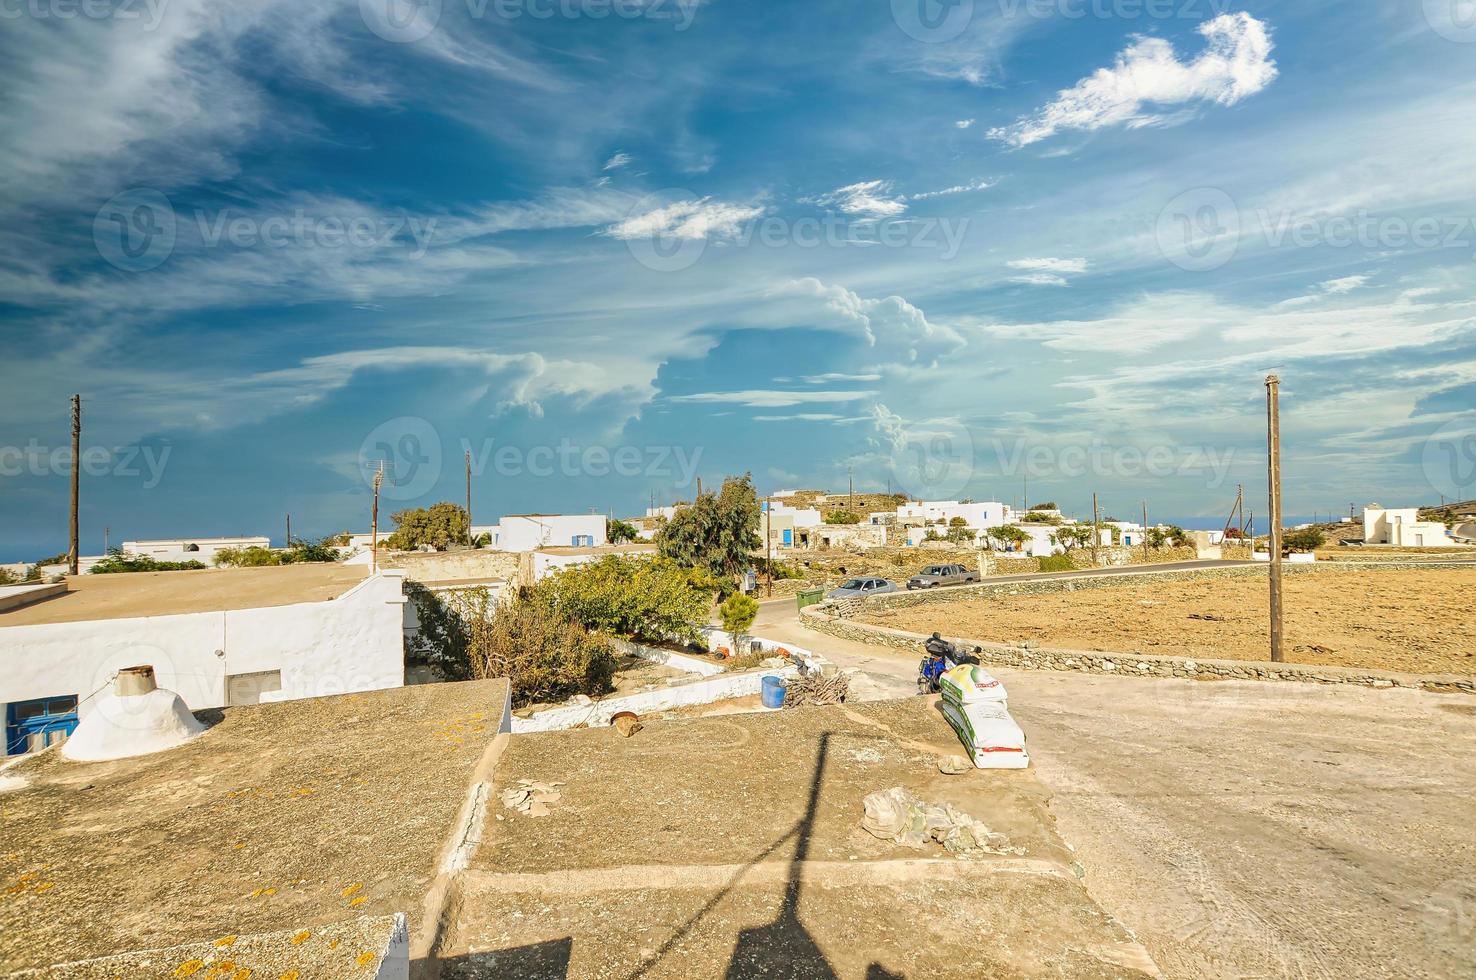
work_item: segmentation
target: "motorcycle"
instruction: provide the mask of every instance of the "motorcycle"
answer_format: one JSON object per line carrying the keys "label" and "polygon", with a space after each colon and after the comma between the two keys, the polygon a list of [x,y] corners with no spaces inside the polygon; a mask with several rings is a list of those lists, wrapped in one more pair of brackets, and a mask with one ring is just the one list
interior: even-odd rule
{"label": "motorcycle", "polygon": [[979,665],[981,662],[978,656],[982,651],[981,647],[975,646],[971,654],[957,645],[942,639],[938,632],[934,632],[924,645],[926,654],[920,662],[917,682],[919,694],[930,694],[939,692],[939,680],[944,673],[961,664]]}

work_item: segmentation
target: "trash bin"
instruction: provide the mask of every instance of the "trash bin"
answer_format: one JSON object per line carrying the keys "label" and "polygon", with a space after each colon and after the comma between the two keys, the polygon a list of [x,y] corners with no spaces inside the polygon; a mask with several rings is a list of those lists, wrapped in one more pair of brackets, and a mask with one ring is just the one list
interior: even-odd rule
{"label": "trash bin", "polygon": [[761,698],[763,706],[770,709],[778,709],[782,707],[785,699],[787,684],[783,678],[773,675],[767,675],[762,678],[761,685]]}
{"label": "trash bin", "polygon": [[797,610],[801,610],[807,606],[819,603],[824,599],[824,589],[807,589],[796,592]]}

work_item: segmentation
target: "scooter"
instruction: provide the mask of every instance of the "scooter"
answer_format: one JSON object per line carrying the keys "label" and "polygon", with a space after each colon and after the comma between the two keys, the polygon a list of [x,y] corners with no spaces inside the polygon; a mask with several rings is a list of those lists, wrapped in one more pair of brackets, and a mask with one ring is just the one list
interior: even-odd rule
{"label": "scooter", "polygon": [[982,653],[982,648],[977,646],[970,653],[944,639],[935,631],[925,643],[925,657],[920,661],[917,682],[919,694],[930,694],[939,692],[939,680],[944,673],[956,666],[963,664],[977,665],[981,663],[978,654]]}

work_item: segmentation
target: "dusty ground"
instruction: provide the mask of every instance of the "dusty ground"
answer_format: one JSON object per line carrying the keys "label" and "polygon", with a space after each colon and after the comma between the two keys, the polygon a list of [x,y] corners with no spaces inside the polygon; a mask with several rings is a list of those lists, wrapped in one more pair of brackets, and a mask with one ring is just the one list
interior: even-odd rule
{"label": "dusty ground", "polygon": [[[1109,587],[1035,596],[993,595],[866,616],[868,622],[925,633],[939,628],[952,635],[997,642],[1036,641],[1045,646],[1224,659],[1265,659],[1269,621],[1266,579],[1257,576],[1194,582],[1127,580]],[[1354,666],[1412,672],[1476,674],[1476,568],[1437,569],[1328,569],[1287,575],[1284,581],[1286,659],[1296,663]]]}
{"label": "dusty ground", "polygon": [[357,916],[409,912],[415,929],[424,895],[479,760],[495,735],[507,688],[504,681],[472,681],[227,709],[201,716],[220,719],[205,735],[170,752],[104,763],[75,763],[52,751],[10,767],[4,775],[28,781],[25,787],[0,793],[0,974],[10,969],[289,928],[309,929]]}
{"label": "dusty ground", "polygon": [[68,594],[0,614],[0,627],[228,610],[328,600],[343,594],[367,576],[367,566],[345,566],[334,563],[310,564],[254,568],[234,568],[105,574],[84,574],[67,578]]}
{"label": "dusty ground", "polygon": [[[1032,976],[1137,977],[1152,969],[1137,942],[1089,900],[1071,868],[1073,856],[1054,831],[1044,790],[1030,771],[975,772],[951,778],[936,772],[937,754],[957,751],[957,741],[928,699],[678,721],[656,721],[628,740],[607,729],[515,736],[498,768],[496,789],[518,778],[563,782],[561,798],[545,817],[527,817],[494,804],[466,886],[447,961],[452,978],[739,977],[847,978]],[[1024,854],[957,860],[938,847],[919,852],[876,839],[858,828],[865,793],[901,784],[927,800],[953,802],[1007,836]]]}
{"label": "dusty ground", "polygon": [[[1476,831],[1469,814],[1476,787],[1476,700],[1468,696],[1288,683],[1203,682],[996,669],[1008,689],[1010,710],[1028,736],[1034,773],[1053,794],[1050,807],[1062,836],[1076,848],[1091,896],[1135,932],[1170,978],[1304,977],[1309,978],[1396,977],[1464,978],[1476,975]],[[851,689],[871,697],[897,697],[913,690],[917,657],[893,649],[832,638],[798,627],[792,610],[767,606],[755,632],[804,642],[842,667],[857,670]]]}

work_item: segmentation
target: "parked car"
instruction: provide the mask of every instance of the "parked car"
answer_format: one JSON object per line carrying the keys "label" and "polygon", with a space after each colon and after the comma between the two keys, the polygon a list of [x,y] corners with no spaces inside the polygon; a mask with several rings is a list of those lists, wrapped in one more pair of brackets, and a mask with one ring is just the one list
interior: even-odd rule
{"label": "parked car", "polygon": [[960,564],[943,564],[926,567],[909,579],[906,586],[908,590],[925,589],[974,583],[980,581],[979,574]]}
{"label": "parked car", "polygon": [[883,578],[871,577],[857,577],[849,580],[827,594],[827,599],[838,599],[854,597],[861,597],[896,592],[897,588],[896,584]]}

